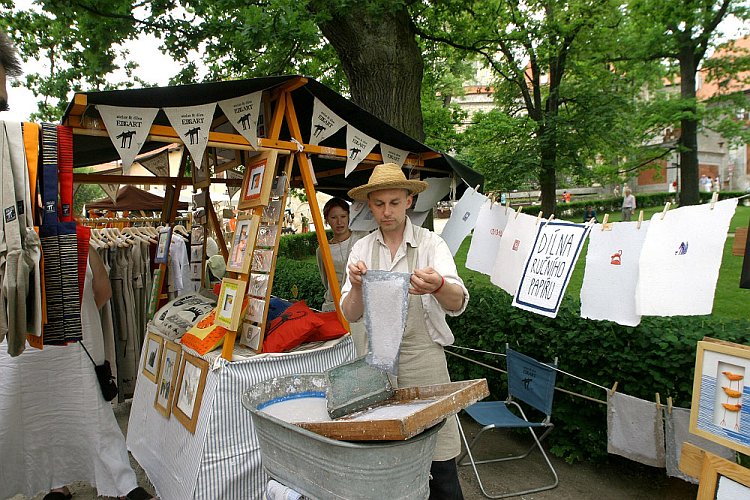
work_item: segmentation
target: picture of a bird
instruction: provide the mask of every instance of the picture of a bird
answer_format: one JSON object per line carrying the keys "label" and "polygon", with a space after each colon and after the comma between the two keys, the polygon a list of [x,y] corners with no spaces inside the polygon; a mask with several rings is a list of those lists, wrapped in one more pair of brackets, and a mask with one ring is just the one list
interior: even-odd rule
{"label": "picture of a bird", "polygon": [[[741,382],[744,378],[744,375],[728,371],[722,371],[721,373],[729,380],[729,386],[722,386],[722,388],[727,397],[726,402],[720,403],[724,409],[724,415],[719,425],[726,426],[726,420],[727,412],[735,415],[734,429],[739,431],[740,412],[742,405],[742,389]],[[737,387],[733,388],[735,382]]]}

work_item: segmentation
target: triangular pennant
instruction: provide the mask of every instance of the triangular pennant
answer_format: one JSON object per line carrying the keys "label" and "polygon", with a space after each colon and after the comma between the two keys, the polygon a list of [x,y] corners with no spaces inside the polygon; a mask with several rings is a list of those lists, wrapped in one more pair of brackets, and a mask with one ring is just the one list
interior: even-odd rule
{"label": "triangular pennant", "polygon": [[372,150],[379,141],[361,132],[349,125],[347,128],[347,139],[346,144],[348,155],[345,170],[345,177],[347,177],[356,167]]}
{"label": "triangular pennant", "polygon": [[115,204],[117,200],[117,195],[119,190],[120,184],[113,184],[101,183],[100,186],[111,200]]}
{"label": "triangular pennant", "polygon": [[187,148],[193,160],[193,165],[200,165],[207,145],[209,132],[213,119],[216,102],[197,106],[170,108],[162,108],[171,124]]}
{"label": "triangular pennant", "polygon": [[258,146],[257,139],[257,123],[261,104],[262,90],[257,92],[239,97],[218,102],[219,106],[229,121],[234,127],[256,150]]}
{"label": "triangular pennant", "polygon": [[[243,179],[244,175],[236,170],[231,170],[226,171],[226,175],[228,179]],[[230,201],[234,196],[241,188],[241,186],[231,186],[227,184],[227,189]]]}
{"label": "triangular pennant", "polygon": [[158,112],[158,108],[141,108],[121,107],[102,105],[96,105],[115,148],[120,156],[124,172],[128,172],[134,159],[141,149],[149,133],[152,124]]}
{"label": "triangular pennant", "polygon": [[164,151],[150,158],[138,162],[150,172],[159,177],[169,177],[169,155],[168,151]]}
{"label": "triangular pennant", "polygon": [[313,145],[317,145],[321,142],[335,133],[347,123],[333,112],[317,98],[314,98],[313,111],[309,144]]}
{"label": "triangular pennant", "polygon": [[394,163],[401,167],[403,166],[403,164],[409,153],[408,151],[399,149],[388,145],[380,141],[380,146],[383,163]]}

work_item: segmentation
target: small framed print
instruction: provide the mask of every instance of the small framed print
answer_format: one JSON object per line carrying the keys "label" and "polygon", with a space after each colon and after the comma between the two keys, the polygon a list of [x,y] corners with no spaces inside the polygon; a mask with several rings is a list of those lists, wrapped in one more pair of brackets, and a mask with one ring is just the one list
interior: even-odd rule
{"label": "small framed print", "polygon": [[198,281],[202,280],[201,269],[202,271],[202,266],[201,262],[194,262],[190,264],[190,266],[191,280]]}
{"label": "small framed print", "polygon": [[208,361],[188,353],[185,353],[181,361],[176,393],[173,406],[173,412],[175,416],[190,433],[195,433],[208,371]]}
{"label": "small framed print", "polygon": [[170,415],[174,393],[175,382],[182,350],[181,346],[174,342],[166,340],[163,347],[159,370],[159,375],[157,379],[157,391],[154,406],[162,415],[168,418]]}
{"label": "small framed print", "polygon": [[248,303],[247,313],[245,319],[259,324],[263,322],[264,318],[265,303],[265,299],[251,298]]}
{"label": "small framed print", "polygon": [[190,263],[201,263],[203,256],[203,244],[199,245],[192,245],[190,248]]}
{"label": "small framed print", "polygon": [[700,474],[697,500],[733,500],[750,498],[750,471],[745,467],[707,451],[702,450],[703,460]]}
{"label": "small framed print", "polygon": [[275,175],[277,157],[278,151],[264,151],[258,155],[247,165],[244,177],[238,208],[242,210],[252,208],[261,205],[266,205],[269,199],[272,181]]}
{"label": "small framed print", "polygon": [[163,343],[164,339],[156,333],[149,332],[146,339],[146,349],[144,358],[142,371],[145,376],[156,384],[157,380],[160,365]]}
{"label": "small framed print", "polygon": [[172,227],[166,227],[160,231],[158,240],[157,245],[156,254],[154,258],[154,263],[165,264],[169,261],[168,260],[169,248],[171,240],[172,231]]}
{"label": "small framed print", "polygon": [[282,174],[275,177],[273,181],[271,192],[271,196],[275,198],[279,198],[283,196],[286,190],[287,184],[287,178],[285,174]]}
{"label": "small framed print", "polygon": [[192,171],[192,176],[193,186],[196,188],[204,188],[210,186],[208,151],[205,151],[201,162],[193,162]]}
{"label": "small framed print", "polygon": [[258,297],[265,297],[267,292],[269,275],[263,274],[251,273],[248,283],[248,290],[247,295]]}
{"label": "small framed print", "polygon": [[217,312],[214,320],[214,324],[226,328],[231,331],[236,331],[239,325],[246,282],[229,278],[224,278],[222,284],[217,305]]}
{"label": "small framed print", "polygon": [[200,225],[193,225],[191,229],[191,245],[203,245],[205,236],[204,226]]}
{"label": "small framed print", "polygon": [[259,326],[248,323],[243,323],[242,328],[241,326],[240,344],[244,345],[256,351],[259,351],[262,339],[262,330]]}
{"label": "small framed print", "polygon": [[281,210],[281,200],[272,200],[264,207],[263,212],[263,222],[278,223]]}
{"label": "small framed print", "polygon": [[261,247],[275,247],[276,242],[276,238],[278,230],[278,226],[274,225],[261,225],[258,230],[258,233],[256,242],[256,246]]}
{"label": "small framed print", "polygon": [[228,257],[226,266],[227,270],[245,274],[249,271],[250,261],[249,254],[257,235],[260,219],[258,215],[243,214],[238,218],[232,242],[231,250]]}
{"label": "small framed print", "polygon": [[252,271],[270,272],[273,259],[273,250],[269,249],[256,249],[253,251],[252,268],[251,266]]}

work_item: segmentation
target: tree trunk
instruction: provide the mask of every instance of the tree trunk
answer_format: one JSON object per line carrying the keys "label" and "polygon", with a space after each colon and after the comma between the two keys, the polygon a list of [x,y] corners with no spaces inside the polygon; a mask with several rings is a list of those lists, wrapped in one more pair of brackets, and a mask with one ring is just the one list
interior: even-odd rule
{"label": "tree trunk", "polygon": [[538,129],[539,142],[541,163],[539,175],[539,179],[541,194],[541,208],[544,217],[548,217],[555,212],[556,206],[556,171],[555,167],[556,163],[556,131],[554,126],[549,126],[541,125]]}
{"label": "tree trunk", "polygon": [[680,50],[679,59],[681,83],[681,97],[684,102],[683,106],[685,118],[681,119],[680,154],[680,166],[681,186],[680,205],[694,205],[700,202],[699,189],[699,170],[697,137],[698,133],[698,127],[696,101],[696,81],[697,63],[692,46],[687,46]]}
{"label": "tree trunk", "polygon": [[404,5],[397,10],[377,16],[372,15],[362,8],[334,14],[330,20],[319,24],[321,30],[338,54],[349,82],[353,102],[418,141],[424,141],[424,133],[421,106],[421,86],[424,68],[422,56],[410,24],[410,17]]}

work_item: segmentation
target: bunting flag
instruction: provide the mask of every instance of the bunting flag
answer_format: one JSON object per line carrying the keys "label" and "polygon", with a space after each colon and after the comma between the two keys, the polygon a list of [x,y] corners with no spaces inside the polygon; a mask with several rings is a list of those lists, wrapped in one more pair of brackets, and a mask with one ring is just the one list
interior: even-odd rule
{"label": "bunting flag", "polygon": [[229,121],[240,134],[256,149],[258,148],[258,119],[260,112],[261,104],[262,90],[239,97],[221,101],[217,103]]}
{"label": "bunting flag", "polygon": [[419,212],[426,211],[433,209],[436,204],[450,192],[452,179],[451,177],[444,177],[440,178],[427,178],[423,180],[429,184],[426,190],[417,196],[417,200],[414,206],[414,210]]}
{"label": "bunting flag", "polygon": [[312,145],[317,145],[321,142],[335,133],[347,123],[333,112],[317,98],[314,98],[311,131],[309,142]]}
{"label": "bunting flag", "polygon": [[[235,170],[229,170],[225,172],[228,179],[243,179],[243,174]],[[241,188],[241,186],[232,186],[226,185],[230,201],[234,196]]]}
{"label": "bunting flag", "polygon": [[102,105],[96,105],[115,148],[120,156],[124,172],[128,172],[134,159],[140,151],[149,133],[152,124],[158,112],[158,108],[143,108],[121,107]]}
{"label": "bunting flag", "polygon": [[520,282],[512,303],[516,307],[552,318],[556,317],[562,299],[586,237],[590,229],[589,225],[555,221],[550,221],[540,225],[530,254],[526,262]]}
{"label": "bunting flag", "polygon": [[168,151],[164,151],[144,160],[138,162],[150,172],[158,177],[169,177],[169,155]]}
{"label": "bunting flag", "polygon": [[347,177],[356,167],[372,150],[379,141],[361,132],[349,125],[346,134],[347,138],[346,143],[347,155],[347,161],[345,169],[345,177]]}
{"label": "bunting flag", "polygon": [[402,167],[404,162],[407,157],[409,153],[408,151],[395,148],[384,143],[380,141],[380,147],[383,163],[394,163]]}
{"label": "bunting flag", "polygon": [[212,124],[216,103],[210,103],[202,105],[189,107],[163,108],[163,109],[171,124],[187,148],[193,160],[193,165],[201,165],[208,140],[209,131]]}
{"label": "bunting flag", "polygon": [[111,200],[114,203],[116,203],[118,191],[119,191],[120,184],[115,184],[102,183],[100,186]]}

